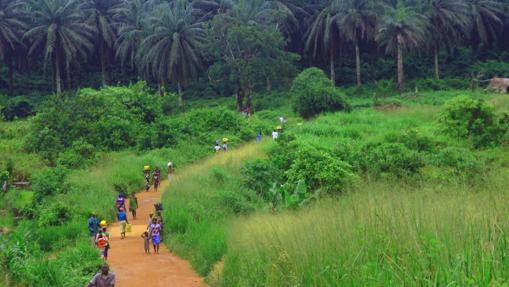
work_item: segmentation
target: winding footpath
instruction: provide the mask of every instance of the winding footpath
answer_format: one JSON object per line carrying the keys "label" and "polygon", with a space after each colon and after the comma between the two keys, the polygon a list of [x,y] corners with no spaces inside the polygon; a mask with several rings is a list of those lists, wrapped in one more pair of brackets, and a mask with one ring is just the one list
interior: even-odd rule
{"label": "winding footpath", "polygon": [[144,254],[143,240],[140,236],[146,230],[148,222],[149,214],[153,211],[154,203],[160,202],[161,193],[168,185],[168,181],[162,181],[159,190],[157,193],[152,189],[148,192],[142,191],[137,194],[139,207],[137,211],[137,219],[133,220],[130,214],[128,219],[132,226],[132,232],[128,233],[126,239],[120,240],[120,229],[118,223],[113,224],[109,229],[111,246],[108,262],[112,267],[112,271],[116,274],[117,282],[116,287],[161,287],[165,286],[180,287],[196,287],[207,286],[202,279],[192,268],[188,262],[169,252],[165,244],[161,243],[159,254],[153,254],[153,249],[151,245],[151,254]]}

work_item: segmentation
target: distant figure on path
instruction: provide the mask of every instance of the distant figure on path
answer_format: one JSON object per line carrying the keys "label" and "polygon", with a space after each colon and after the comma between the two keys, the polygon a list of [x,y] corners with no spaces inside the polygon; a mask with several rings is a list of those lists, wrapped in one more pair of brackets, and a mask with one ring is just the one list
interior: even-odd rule
{"label": "distant figure on path", "polygon": [[124,194],[120,192],[116,201],[116,206],[118,211],[119,210],[122,208],[126,209],[125,208],[125,199]]}
{"label": "distant figure on path", "polygon": [[141,236],[144,240],[144,250],[146,254],[150,254],[150,243],[149,245],[150,239],[149,232],[145,231]]}
{"label": "distant figure on path", "polygon": [[259,142],[262,140],[262,134],[263,133],[259,132],[256,138],[256,141]]}
{"label": "distant figure on path", "polygon": [[115,285],[115,274],[109,272],[109,265],[105,264],[101,266],[101,272],[96,274],[87,286],[88,287],[114,287]]}
{"label": "distant figure on path", "polygon": [[286,124],[284,123],[286,122],[284,117],[282,116],[278,119],[280,120],[280,124],[282,125]]}
{"label": "distant figure on path", "polygon": [[124,239],[125,237],[126,230],[126,226],[128,222],[127,217],[127,213],[126,213],[124,208],[120,208],[120,209],[118,212],[117,217],[119,222],[121,235],[121,239]]}
{"label": "distant figure on path", "polygon": [[154,188],[156,192],[158,191],[158,187],[160,182],[160,176],[161,172],[159,167],[156,167],[154,171],[154,176],[153,174],[154,182]]}
{"label": "distant figure on path", "polygon": [[278,138],[279,134],[277,130],[275,130],[272,132],[272,136],[273,140],[276,140]]}
{"label": "distant figure on path", "polygon": [[91,216],[88,220],[88,227],[92,241],[94,241],[99,231],[99,221],[97,217],[95,212],[92,212]]}
{"label": "distant figure on path", "polygon": [[97,234],[96,239],[96,245],[100,252],[101,257],[106,261],[107,261],[108,256],[108,252],[110,248],[109,237],[109,233],[107,233],[106,228],[104,228]]}
{"label": "distant figure on path", "polygon": [[145,166],[144,169],[144,176],[146,184],[145,187],[146,191],[148,192],[150,188],[150,168],[149,166]]}
{"label": "distant figure on path", "polygon": [[152,224],[151,224],[150,228],[150,232],[154,250],[154,253],[159,253],[160,236],[161,230],[161,226],[158,222],[156,218],[153,218]]}
{"label": "distant figure on path", "polygon": [[218,153],[221,149],[219,142],[216,141],[214,148],[215,152]]}
{"label": "distant figure on path", "polygon": [[134,220],[135,218],[136,220],[136,211],[138,207],[138,201],[135,193],[133,192],[131,195],[129,202],[129,209],[131,212]]}
{"label": "distant figure on path", "polygon": [[173,162],[169,161],[167,165],[167,170],[168,180],[170,183],[173,178],[174,169],[174,165]]}

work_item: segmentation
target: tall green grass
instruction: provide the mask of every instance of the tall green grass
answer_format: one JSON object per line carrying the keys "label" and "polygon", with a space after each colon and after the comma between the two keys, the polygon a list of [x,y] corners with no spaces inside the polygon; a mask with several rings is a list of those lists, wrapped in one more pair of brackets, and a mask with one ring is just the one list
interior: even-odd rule
{"label": "tall green grass", "polygon": [[243,218],[236,221],[229,233],[228,248],[220,286],[507,286],[509,275],[509,224],[507,220],[509,193],[506,187],[509,182],[509,173],[504,169],[488,178],[487,183],[474,187],[424,185],[420,187],[403,186],[393,182],[376,182],[363,184],[356,192],[333,199],[325,200],[298,212],[289,211],[279,215],[259,214],[248,219]]}
{"label": "tall green grass", "polygon": [[240,168],[246,160],[263,157],[263,148],[268,142],[246,144],[238,149],[231,150],[226,153],[222,152],[211,157],[204,161],[177,171],[175,179],[169,186],[163,195],[163,204],[165,208],[163,215],[165,220],[166,234],[170,241],[168,245],[171,250],[190,261],[193,267],[202,275],[207,275],[226,252],[226,235],[228,231],[229,221],[236,215],[248,213],[255,210],[256,195],[243,191],[240,187]]}

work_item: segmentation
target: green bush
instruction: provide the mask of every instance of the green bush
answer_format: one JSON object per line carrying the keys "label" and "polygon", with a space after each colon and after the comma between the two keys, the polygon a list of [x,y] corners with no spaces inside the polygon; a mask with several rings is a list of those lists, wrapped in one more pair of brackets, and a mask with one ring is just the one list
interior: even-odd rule
{"label": "green bush", "polygon": [[62,193],[65,189],[65,179],[67,175],[67,169],[60,167],[55,168],[48,168],[42,169],[34,173],[32,179],[32,189],[34,193],[34,199],[36,203],[40,203],[45,197]]}
{"label": "green bush", "polygon": [[409,149],[420,152],[431,152],[435,151],[437,144],[432,137],[423,133],[417,129],[411,128],[401,132],[388,134],[385,138],[386,142],[400,143],[404,145]]}
{"label": "green bush", "polygon": [[242,167],[241,172],[241,178],[243,186],[247,189],[253,190],[260,196],[264,197],[264,199],[267,199],[269,191],[275,182],[281,182],[281,171],[276,168],[270,160],[256,160],[247,163]]}
{"label": "green bush", "polygon": [[8,121],[12,121],[16,119],[21,119],[26,118],[34,114],[33,106],[30,101],[23,97],[13,97],[15,98],[10,98],[0,110],[0,113],[3,114],[4,119]]}
{"label": "green bush", "polygon": [[362,166],[365,171],[376,174],[380,174],[384,173],[399,176],[403,176],[418,173],[425,163],[422,157],[418,152],[411,150],[401,143],[384,143],[367,144],[367,145],[363,147],[361,154],[364,154],[363,159]]}
{"label": "green bush", "polygon": [[442,149],[433,157],[433,161],[437,166],[448,167],[453,169],[458,174],[471,174],[480,170],[483,168],[483,164],[470,150],[465,148],[451,147],[447,147]]}
{"label": "green bush", "polygon": [[346,98],[346,94],[338,88],[332,87],[330,81],[324,73],[323,71],[317,68],[308,68],[302,72],[294,79],[291,91],[295,98],[294,108],[303,118],[310,118],[324,112],[332,112],[344,110],[349,110],[350,108]]}
{"label": "green bush", "polygon": [[94,156],[94,146],[81,139],[76,141],[72,144],[71,148],[60,154],[58,161],[59,164],[68,168],[83,168],[88,166]]}
{"label": "green bush", "polygon": [[438,123],[441,132],[457,138],[468,139],[472,142],[473,146],[477,148],[499,144],[508,128],[507,120],[507,116],[499,117],[495,112],[495,108],[484,101],[480,99],[474,99],[467,96],[460,96],[446,102],[438,114]]}
{"label": "green bush", "polygon": [[38,223],[39,227],[57,226],[65,223],[70,220],[71,216],[71,208],[67,205],[62,202],[57,201],[53,201],[50,199],[44,204],[40,205],[38,212],[37,210],[38,218]]}
{"label": "green bush", "polygon": [[321,190],[325,192],[342,192],[356,177],[352,171],[352,167],[347,163],[339,159],[332,156],[328,153],[309,146],[301,146],[294,156],[294,159],[290,167],[286,172],[287,179],[290,185],[296,185],[300,180],[304,181],[310,191]]}

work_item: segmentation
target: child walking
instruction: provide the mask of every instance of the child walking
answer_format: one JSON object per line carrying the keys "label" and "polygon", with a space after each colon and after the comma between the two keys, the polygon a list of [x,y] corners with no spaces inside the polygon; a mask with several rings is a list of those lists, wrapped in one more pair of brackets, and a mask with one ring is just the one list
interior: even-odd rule
{"label": "child walking", "polygon": [[140,236],[143,238],[144,242],[144,249],[146,254],[150,254],[150,238],[149,233],[150,232],[146,231]]}

